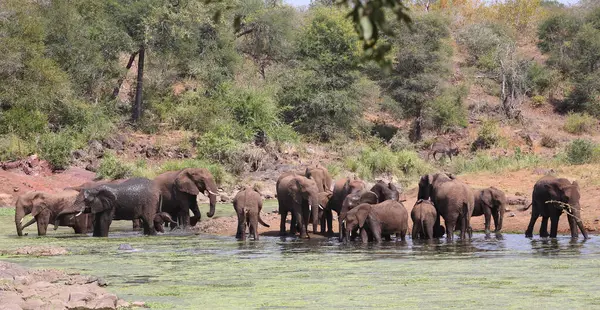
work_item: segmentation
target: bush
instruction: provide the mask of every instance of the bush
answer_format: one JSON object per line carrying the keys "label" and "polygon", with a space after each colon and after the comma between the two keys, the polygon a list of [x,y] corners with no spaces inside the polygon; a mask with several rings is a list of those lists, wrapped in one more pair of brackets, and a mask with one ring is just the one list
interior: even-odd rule
{"label": "bush", "polygon": [[60,170],[67,168],[70,163],[72,150],[76,147],[77,135],[70,131],[64,131],[57,133],[47,133],[40,136],[38,144],[39,152],[40,157],[48,161],[52,165],[53,169]]}
{"label": "bush", "polygon": [[97,177],[103,179],[119,179],[126,178],[132,176],[133,172],[133,167],[126,163],[121,162],[116,156],[113,152],[105,152],[97,172]]}
{"label": "bush", "polygon": [[226,164],[236,151],[241,148],[242,144],[238,141],[227,136],[220,135],[214,132],[208,132],[200,137],[197,141],[197,151],[199,159],[204,159]]}
{"label": "bush", "polygon": [[368,148],[361,151],[359,155],[355,157],[347,158],[345,162],[346,167],[351,171],[357,173],[361,178],[368,179],[372,179],[379,175],[386,174],[401,177],[413,177],[430,172],[431,168],[427,163],[420,158],[416,152],[407,150],[398,152],[394,152],[386,148],[372,149],[374,148]]}
{"label": "bush", "polygon": [[390,147],[392,151],[396,152],[408,150],[414,150],[414,146],[409,140],[407,136],[404,132],[400,131],[398,131],[392,138],[389,143],[389,147]]}
{"label": "bush", "polygon": [[541,144],[543,147],[550,148],[554,148],[558,146],[558,141],[550,136],[546,134],[542,135]]}
{"label": "bush", "polygon": [[574,134],[591,133],[596,126],[597,120],[593,117],[586,113],[580,114],[582,113],[569,113],[564,125],[563,129],[567,132]]}
{"label": "bush", "polygon": [[600,153],[600,149],[597,145],[592,142],[588,140],[580,139],[576,139],[571,142],[565,149],[566,159],[568,163],[577,165],[580,164],[590,163],[598,159]]}
{"label": "bush", "polygon": [[540,95],[546,92],[552,85],[555,77],[559,73],[545,67],[541,65],[536,62],[532,62],[528,69],[527,74],[527,79],[530,86],[532,92],[536,95]]}
{"label": "bush", "polygon": [[460,86],[447,89],[429,105],[430,113],[434,128],[438,130],[445,131],[454,127],[461,127],[465,128],[468,124],[467,119],[467,111],[463,103],[468,93],[468,88],[464,85],[460,85]]}
{"label": "bush", "polygon": [[13,133],[22,138],[31,138],[39,134],[46,132],[48,128],[48,119],[47,115],[37,110],[32,110],[18,107],[16,108],[12,108],[4,112],[2,112],[0,120],[0,133],[6,134]]}
{"label": "bush", "polygon": [[33,153],[35,149],[34,145],[22,139],[15,134],[9,134],[5,135],[0,135],[0,161],[14,160],[25,157]]}
{"label": "bush", "polygon": [[536,167],[542,162],[542,158],[534,154],[524,154],[519,151],[517,151],[511,156],[502,156],[494,157],[482,153],[478,153],[472,158],[461,156],[456,157],[452,162],[452,172],[457,174],[483,171],[498,172],[509,170],[518,170],[526,168]]}
{"label": "bush", "polygon": [[494,146],[498,143],[500,139],[499,126],[497,122],[493,120],[484,121],[483,126],[479,129],[478,134],[476,140],[472,143],[471,147],[471,151],[476,151],[482,149],[488,149]]}
{"label": "bush", "polygon": [[468,51],[470,58],[469,60],[471,64],[477,65],[477,67],[488,70],[494,70],[499,65],[495,60],[498,46],[502,43],[511,40],[500,25],[488,23],[480,23],[478,24],[474,24],[461,30],[458,35],[458,43],[464,46]]}
{"label": "bush", "polygon": [[531,102],[533,107],[541,107],[546,102],[546,98],[544,96],[540,95],[536,95],[532,97],[532,101]]}

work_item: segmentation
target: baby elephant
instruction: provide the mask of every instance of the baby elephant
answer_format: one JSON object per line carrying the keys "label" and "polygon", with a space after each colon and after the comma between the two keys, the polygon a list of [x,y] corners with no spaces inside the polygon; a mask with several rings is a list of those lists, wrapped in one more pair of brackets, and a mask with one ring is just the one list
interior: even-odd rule
{"label": "baby elephant", "polygon": [[436,222],[437,216],[437,212],[432,202],[428,200],[419,199],[416,203],[413,208],[411,212],[411,218],[413,222],[412,235],[412,240],[419,239],[431,239],[437,237],[434,231],[434,227]]}
{"label": "baby elephant", "polygon": [[404,241],[408,227],[408,213],[405,207],[400,202],[392,200],[388,200],[381,203],[372,205],[367,203],[362,203],[348,212],[345,220],[346,232],[348,236],[351,231],[357,227],[361,229],[361,237],[363,244],[373,238],[377,243],[381,242],[382,237],[389,241],[391,240],[391,234],[396,234],[396,237]]}
{"label": "baby elephant", "polygon": [[246,232],[246,226],[248,226],[250,234],[254,236],[254,240],[259,240],[257,229],[258,227],[258,223],[266,227],[271,227],[260,218],[260,212],[262,208],[262,198],[260,193],[256,190],[250,187],[247,187],[238,192],[233,201],[233,205],[238,217],[238,226],[236,236],[237,239],[246,240],[245,230]]}
{"label": "baby elephant", "polygon": [[493,217],[495,228],[494,232],[500,232],[502,228],[503,217],[504,215],[507,201],[504,192],[494,187],[491,187],[474,191],[475,202],[472,216],[478,216],[485,215],[485,233],[489,235],[491,223],[491,218]]}
{"label": "baby elephant", "polygon": [[154,220],[154,226],[157,232],[165,233],[164,232],[164,224],[166,223],[175,224],[171,226],[173,227],[171,230],[177,226],[177,224],[167,212],[160,212],[155,215]]}

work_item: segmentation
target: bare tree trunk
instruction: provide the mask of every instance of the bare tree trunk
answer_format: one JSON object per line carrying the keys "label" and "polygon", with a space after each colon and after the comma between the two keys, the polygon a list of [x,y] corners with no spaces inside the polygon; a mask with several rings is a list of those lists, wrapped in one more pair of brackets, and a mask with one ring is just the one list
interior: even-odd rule
{"label": "bare tree trunk", "polygon": [[143,79],[143,75],[145,52],[145,46],[141,45],[139,50],[137,79],[136,92],[134,104],[132,108],[132,120],[135,124],[141,118],[142,114],[142,101]]}
{"label": "bare tree trunk", "polygon": [[[113,90],[112,99],[114,99],[119,95],[120,89],[124,80],[126,76],[124,76],[118,80],[117,85]],[[130,57],[126,67],[127,71],[131,68],[135,59],[135,58],[139,52],[140,51],[135,51],[137,52],[132,53]],[[127,74],[126,72],[125,75]]]}

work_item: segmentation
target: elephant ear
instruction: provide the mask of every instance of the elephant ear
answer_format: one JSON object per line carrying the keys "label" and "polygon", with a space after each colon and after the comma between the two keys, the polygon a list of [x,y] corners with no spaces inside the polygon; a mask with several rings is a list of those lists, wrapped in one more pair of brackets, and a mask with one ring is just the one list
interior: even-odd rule
{"label": "elephant ear", "polygon": [[90,196],[96,196],[94,202],[91,206],[91,213],[98,213],[104,211],[113,207],[116,205],[116,200],[117,198],[115,194],[111,191],[107,189],[99,189],[96,193],[92,192],[89,193]]}
{"label": "elephant ear", "polygon": [[46,198],[46,194],[39,192],[41,193],[38,193],[31,199],[32,207],[31,215],[34,217],[36,216],[45,209],[47,208]]}
{"label": "elephant ear", "polygon": [[360,207],[359,205],[357,212],[356,211],[356,216],[358,220],[358,224],[360,228],[364,227],[365,222],[368,217],[369,213],[370,213],[371,207],[366,205],[361,205]]}
{"label": "elephant ear", "polygon": [[194,196],[199,194],[200,193],[198,188],[194,182],[192,180],[187,173],[182,172],[176,177],[175,184],[176,188],[181,191],[189,194]]}
{"label": "elephant ear", "polygon": [[377,204],[379,198],[377,194],[371,191],[367,191],[360,195],[360,203]]}

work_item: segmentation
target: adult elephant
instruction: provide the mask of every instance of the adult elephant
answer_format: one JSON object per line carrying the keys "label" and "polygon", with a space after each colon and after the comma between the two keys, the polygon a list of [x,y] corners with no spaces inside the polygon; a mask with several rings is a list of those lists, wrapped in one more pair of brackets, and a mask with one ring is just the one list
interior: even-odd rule
{"label": "adult elephant", "polygon": [[324,210],[324,214],[327,224],[327,230],[328,234],[333,234],[332,225],[332,211],[334,211],[338,214],[339,234],[339,242],[343,241],[345,236],[344,228],[342,226],[342,221],[346,215],[346,211],[343,207],[344,201],[347,196],[351,194],[363,193],[366,189],[365,183],[361,180],[355,177],[352,179],[348,177],[337,180],[334,185],[332,196]]}
{"label": "adult elephant", "polygon": [[[54,224],[56,229],[60,226],[65,226],[72,227],[77,234],[81,234],[86,233],[91,230],[92,220],[91,216],[87,215],[75,218],[71,216],[63,216],[61,212],[72,207],[75,203],[78,193],[77,191],[67,190],[59,193],[53,194],[37,191],[33,191],[23,194],[18,197],[15,208],[15,223],[18,236],[23,236],[23,229],[37,222],[38,236],[46,235],[48,226],[50,223]],[[24,217],[30,213],[34,218],[24,225],[22,223]]]}
{"label": "adult elephant", "polygon": [[551,222],[550,238],[556,238],[559,220],[561,214],[566,211],[568,218],[571,235],[572,238],[578,238],[578,227],[586,240],[588,236],[583,224],[581,216],[581,212],[579,187],[577,182],[571,182],[564,178],[558,178],[551,176],[545,176],[535,183],[532,195],[532,209],[531,218],[527,229],[525,233],[526,237],[533,237],[533,229],[538,217],[542,216],[542,222],[540,228],[540,237],[548,237],[547,224],[549,218]]}
{"label": "adult elephant", "polygon": [[323,207],[319,203],[318,189],[316,183],[312,180],[300,175],[294,174],[286,174],[278,179],[276,186],[277,196],[279,207],[279,212],[281,217],[280,228],[280,235],[286,235],[286,221],[288,212],[292,212],[292,224],[290,228],[290,232],[293,236],[296,231],[296,225],[293,223],[300,223],[300,234],[301,238],[309,238],[307,233],[308,227],[308,220],[312,212],[313,233],[317,233],[318,215],[318,209]]}
{"label": "adult elephant", "polygon": [[[197,201],[197,195],[201,193],[205,194],[210,199],[210,209],[206,216],[213,217],[217,199],[217,186],[211,173],[206,168],[188,168],[177,171],[170,171],[159,175],[154,180],[160,191],[162,198],[162,211],[169,213],[174,219],[177,218],[180,225],[185,228],[189,225],[193,226],[201,219],[201,215]],[[190,209],[195,216],[190,219]]]}
{"label": "adult elephant", "polygon": [[118,184],[107,184],[92,188],[83,190],[84,206],[78,213],[91,213],[94,217],[94,224],[93,237],[107,237],[113,218],[124,220],[128,220],[141,219],[145,235],[155,235],[154,221],[155,217],[159,212],[160,198],[160,193],[154,182],[145,178],[133,178]]}
{"label": "adult elephant", "polygon": [[502,228],[503,219],[506,208],[507,201],[504,192],[494,187],[490,187],[484,189],[474,190],[474,207],[472,216],[479,216],[484,215],[485,221],[485,233],[490,234],[491,219],[493,218],[496,233],[500,232]]}
{"label": "adult elephant", "polygon": [[444,218],[446,229],[447,239],[452,240],[455,228],[459,225],[461,233],[460,236],[464,241],[466,234],[470,227],[470,220],[474,206],[474,196],[471,188],[457,179],[452,175],[444,173],[437,173],[435,174],[425,175],[420,178],[418,195],[418,199],[431,199],[438,213],[436,223],[435,231],[440,224],[440,216]]}
{"label": "adult elephant", "polygon": [[314,165],[316,166],[310,166],[305,170],[305,176],[315,181],[320,192],[331,192],[332,178],[326,167],[319,164]]}
{"label": "adult elephant", "polygon": [[370,190],[372,192],[376,194],[378,198],[378,204],[386,200],[391,200],[400,201],[400,192],[394,184],[390,183],[386,183],[380,179]]}

